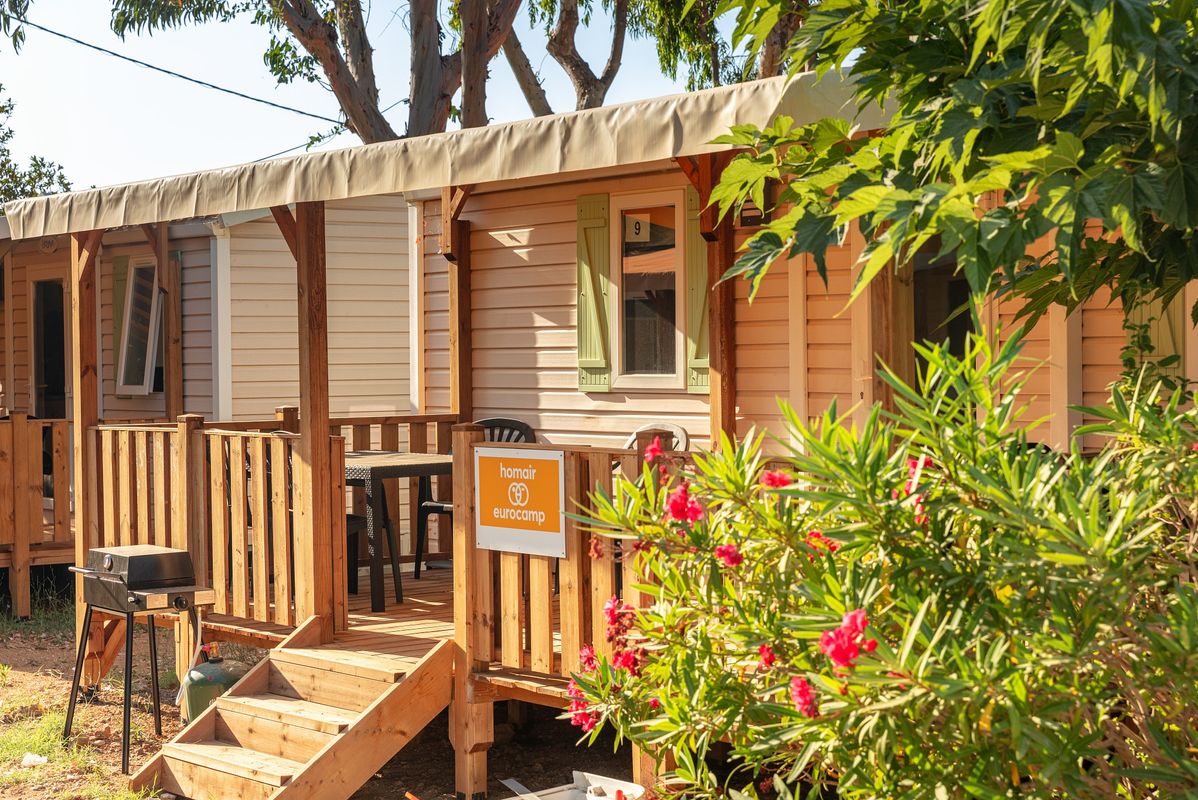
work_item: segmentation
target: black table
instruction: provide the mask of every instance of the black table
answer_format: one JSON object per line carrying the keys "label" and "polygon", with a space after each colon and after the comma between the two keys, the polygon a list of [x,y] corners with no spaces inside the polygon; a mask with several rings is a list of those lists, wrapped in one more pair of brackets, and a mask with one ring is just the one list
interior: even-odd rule
{"label": "black table", "polygon": [[[383,498],[382,480],[401,478],[427,478],[432,476],[452,474],[452,455],[441,454],[365,450],[345,452],[345,476],[347,485],[364,487],[367,501],[367,540],[370,559],[371,609],[375,613],[385,611],[382,546],[378,538],[379,527],[385,526],[394,532]],[[392,547],[391,560],[395,584],[397,602],[403,601],[398,552]]]}

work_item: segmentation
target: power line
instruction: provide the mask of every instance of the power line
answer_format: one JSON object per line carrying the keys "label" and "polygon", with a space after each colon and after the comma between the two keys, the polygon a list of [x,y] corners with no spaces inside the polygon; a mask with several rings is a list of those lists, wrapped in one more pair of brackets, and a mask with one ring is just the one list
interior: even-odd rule
{"label": "power line", "polygon": [[22,24],[40,31],[154,71],[204,87],[267,106],[339,125],[344,124],[339,120],[308,112],[244,93],[185,75],[168,69],[151,64],[103,47],[48,28],[13,14],[8,15]]}
{"label": "power line", "polygon": [[[281,151],[255,159],[250,163],[255,163],[272,159],[313,145],[311,138],[308,141]],[[401,98],[380,111],[380,114],[385,114],[406,100],[406,98]],[[345,127],[343,123],[338,123],[342,130],[337,132],[338,134],[345,131]]]}

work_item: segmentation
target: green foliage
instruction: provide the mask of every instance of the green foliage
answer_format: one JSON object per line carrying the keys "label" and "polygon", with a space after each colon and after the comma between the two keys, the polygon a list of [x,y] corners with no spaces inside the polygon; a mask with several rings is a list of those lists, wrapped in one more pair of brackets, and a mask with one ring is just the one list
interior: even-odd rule
{"label": "green foliage", "polygon": [[[1198,251],[1193,242],[1198,216],[1198,93],[1198,14],[1190,0],[826,0],[815,6],[791,42],[791,64],[810,64],[821,75],[844,70],[858,104],[882,104],[890,116],[883,129],[854,139],[827,121],[796,127],[782,120],[766,131],[742,128],[724,140],[750,149],[742,161],[774,163],[772,174],[733,173],[726,175],[719,199],[725,213],[772,178],[785,184],[778,201],[794,209],[768,227],[775,244],[760,246],[753,259],[806,252],[820,254],[829,242],[828,229],[858,224],[867,238],[858,290],[881,270],[903,264],[923,245],[953,253],[975,292],[1012,292],[1029,298],[1025,313],[1034,318],[1054,302],[1072,308],[1106,284],[1130,306],[1143,286],[1167,300],[1198,273]],[[784,0],[724,0],[739,15],[735,43],[758,48]],[[1028,248],[1044,236],[1046,247]]]}
{"label": "green foliage", "polygon": [[[832,410],[810,424],[789,412],[789,454],[767,479],[758,437],[695,458],[684,479],[704,507],[697,522],[677,521],[676,484],[660,485],[655,469],[597,499],[595,529],[638,544],[635,566],[650,602],[638,610],[623,647],[641,660],[631,672],[605,659],[575,679],[600,722],[649,749],[675,756],[674,788],[690,797],[796,797],[820,784],[840,798],[1177,797],[1198,795],[1198,577],[1194,570],[1198,525],[1198,412],[1188,398],[1138,386],[1116,388],[1109,407],[1085,410],[1097,422],[1078,430],[1067,453],[1030,444],[1015,343],[997,349],[972,335],[959,359],[942,346],[917,347],[926,365],[915,387],[888,376],[898,400],[895,414],[874,410],[858,428]],[[853,666],[837,668],[820,638],[859,608],[869,618]],[[713,769],[710,756],[730,747],[731,767]],[[802,708],[802,680],[811,686],[814,717]],[[1107,443],[1100,453],[1082,453],[1092,436]]]}
{"label": "green foliage", "polygon": [[[32,156],[27,164],[18,163],[11,154],[10,145],[14,132],[9,123],[14,107],[12,100],[0,97],[0,204],[8,201],[25,197],[68,191],[71,187],[62,166],[39,156]],[[0,85],[0,95],[4,86]]]}

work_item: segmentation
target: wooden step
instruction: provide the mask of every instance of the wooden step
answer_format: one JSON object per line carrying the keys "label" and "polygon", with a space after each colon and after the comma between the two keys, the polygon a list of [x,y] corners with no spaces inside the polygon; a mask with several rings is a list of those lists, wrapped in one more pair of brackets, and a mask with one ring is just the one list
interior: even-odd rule
{"label": "wooden step", "polygon": [[399,663],[395,657],[383,654],[374,654],[344,649],[300,648],[283,648],[272,651],[271,657],[278,661],[324,669],[368,679],[390,683],[394,683],[403,678],[408,669],[408,665]]}
{"label": "wooden step", "polygon": [[216,740],[271,755],[306,764],[314,755],[322,750],[336,735],[312,730],[307,728],[218,707],[215,714],[214,731]]}
{"label": "wooden step", "polygon": [[283,757],[245,748],[225,741],[205,740],[190,743],[173,742],[163,745],[162,753],[166,758],[186,762],[195,766],[276,787],[283,785],[303,769],[303,764]]}
{"label": "wooden step", "polygon": [[363,711],[393,684],[389,681],[381,681],[278,659],[272,650],[269,660],[267,684],[269,693],[286,696],[356,712]]}
{"label": "wooden step", "polygon": [[193,800],[227,800],[232,797],[241,800],[267,800],[277,791],[279,787],[231,774],[217,771],[183,760],[162,754],[156,758],[152,784],[156,791],[163,791]]}
{"label": "wooden step", "polygon": [[216,700],[217,709],[233,711],[329,734],[341,734],[354,720],[357,714],[340,708],[319,704],[283,695],[265,693],[242,696],[222,696]]}

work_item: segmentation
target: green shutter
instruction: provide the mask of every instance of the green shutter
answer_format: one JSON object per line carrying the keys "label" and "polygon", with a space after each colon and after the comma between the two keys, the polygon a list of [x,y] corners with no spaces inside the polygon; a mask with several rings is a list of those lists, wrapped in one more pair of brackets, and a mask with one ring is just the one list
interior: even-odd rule
{"label": "green shutter", "polygon": [[701,207],[697,190],[688,186],[686,194],[686,232],[684,245],[687,303],[685,327],[687,339],[687,391],[693,393],[707,394],[709,390],[709,298],[711,293],[708,284],[708,242],[701,236],[700,219]]}
{"label": "green shutter", "polygon": [[124,321],[124,313],[127,291],[127,284],[129,256],[115,256],[112,261],[112,302],[113,348],[112,352],[114,375],[119,368],[120,363]]}
{"label": "green shutter", "polygon": [[1149,328],[1149,336],[1153,345],[1153,352],[1147,355],[1146,361],[1159,362],[1177,356],[1168,366],[1162,368],[1164,372],[1177,377],[1182,377],[1184,373],[1185,351],[1185,310],[1183,297],[1179,294],[1163,309],[1159,299],[1154,299],[1140,304],[1132,309],[1132,321],[1139,325],[1147,324]]}
{"label": "green shutter", "polygon": [[611,351],[609,331],[609,304],[611,288],[611,264],[608,195],[581,195],[577,202],[577,336],[578,382],[579,390],[585,392],[605,392],[611,389]]}

